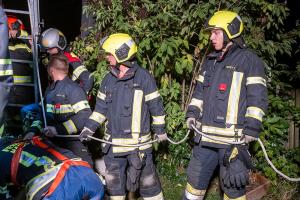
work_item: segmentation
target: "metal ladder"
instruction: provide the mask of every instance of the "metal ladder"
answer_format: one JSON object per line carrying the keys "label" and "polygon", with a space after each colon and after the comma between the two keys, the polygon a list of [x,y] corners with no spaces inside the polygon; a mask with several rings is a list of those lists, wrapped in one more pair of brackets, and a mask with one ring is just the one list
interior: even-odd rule
{"label": "metal ladder", "polygon": [[[39,0],[27,0],[28,7],[28,11],[20,10],[8,9],[4,9],[5,12],[8,13],[20,14],[29,15],[31,31],[32,39],[32,61],[26,60],[12,59],[12,62],[19,63],[24,63],[29,64],[34,67],[33,68],[33,83],[14,83],[15,86],[19,86],[34,87],[34,95],[35,103],[39,103],[39,94],[42,94],[40,83],[40,77],[38,63],[39,63],[38,48],[38,39],[40,32],[40,28],[41,24],[40,19],[39,4]],[[11,107],[21,107],[25,105],[21,104],[17,104],[9,103],[8,106]],[[28,38],[23,38],[22,36],[22,39],[30,39]]]}

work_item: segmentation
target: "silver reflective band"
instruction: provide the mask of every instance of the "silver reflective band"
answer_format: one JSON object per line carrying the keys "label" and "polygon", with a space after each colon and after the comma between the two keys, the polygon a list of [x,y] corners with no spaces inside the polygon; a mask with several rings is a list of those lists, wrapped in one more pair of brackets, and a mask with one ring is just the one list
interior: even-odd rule
{"label": "silver reflective band", "polygon": [[240,96],[241,86],[243,78],[244,73],[240,72],[234,72],[233,75],[230,91],[228,102],[226,119],[226,123],[231,124],[237,124],[237,119],[239,106],[239,102]]}
{"label": "silver reflective band", "polygon": [[12,64],[12,63],[11,59],[0,59],[0,63],[1,65]]}
{"label": "silver reflective band", "polygon": [[189,200],[202,200],[203,198],[203,196],[199,196],[191,194],[191,193],[186,190],[185,191],[185,197]]}
{"label": "silver reflective band", "polygon": [[145,100],[146,102],[154,99],[160,97],[160,95],[158,91],[156,91],[147,95],[145,95]]}
{"label": "silver reflective band", "polygon": [[40,189],[53,180],[56,176],[62,164],[61,164],[54,167],[40,175],[35,177],[28,182],[26,186],[27,193],[26,195],[26,199],[28,200],[32,200],[35,195]]}
{"label": "silver reflective band", "polygon": [[165,124],[165,115],[163,116],[152,116],[153,120],[153,124],[156,125],[160,125]]}
{"label": "silver reflective band", "polygon": [[81,101],[73,105],[72,107],[75,113],[79,113],[78,112],[85,109],[89,109],[90,107],[87,100],[82,100],[84,101]]}
{"label": "silver reflective band", "polygon": [[125,200],[125,196],[110,196],[109,199],[112,200]]}
{"label": "silver reflective band", "polygon": [[21,76],[13,75],[14,84],[15,83],[31,83],[32,81],[32,76]]}
{"label": "silver reflective band", "polygon": [[204,76],[200,75],[195,79],[198,81],[202,83],[204,82]]}
{"label": "silver reflective band", "polygon": [[266,80],[264,78],[260,77],[248,77],[246,80],[246,85],[255,84],[261,84],[266,87]]}
{"label": "silver reflective band", "polygon": [[94,111],[90,117],[88,118],[91,119],[99,123],[100,124],[104,122],[106,118],[106,117],[100,113],[99,113],[95,111]]}
{"label": "silver reflective band", "polygon": [[203,101],[195,98],[192,98],[191,103],[190,102],[189,106],[195,106],[200,109],[200,112],[204,111],[203,110]]}
{"label": "silver reflective band", "polygon": [[82,72],[87,71],[86,67],[83,65],[82,65],[78,67],[73,71],[72,79],[73,81],[78,79],[80,77],[81,73],[84,73]]}
{"label": "silver reflective band", "polygon": [[135,90],[134,92],[133,107],[132,116],[132,120],[131,129],[132,133],[140,133],[141,119],[142,104],[143,96],[143,91],[141,90]]}
{"label": "silver reflective band", "polygon": [[77,129],[73,121],[71,119],[63,123],[63,125],[66,129],[68,133],[68,134],[77,133]]}
{"label": "silver reflective band", "polygon": [[245,117],[246,116],[247,117],[251,117],[256,119],[260,121],[261,123],[262,121],[262,119],[265,114],[262,109],[261,109],[257,107],[248,107],[246,113]]}

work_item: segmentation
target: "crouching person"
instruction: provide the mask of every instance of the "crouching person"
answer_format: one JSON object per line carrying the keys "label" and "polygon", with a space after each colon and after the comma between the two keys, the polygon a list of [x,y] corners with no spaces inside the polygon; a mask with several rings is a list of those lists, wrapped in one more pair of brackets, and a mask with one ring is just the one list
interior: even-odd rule
{"label": "crouching person", "polygon": [[71,151],[59,148],[51,143],[49,140],[39,137],[34,137],[30,140],[23,140],[17,141],[11,138],[2,138],[0,141],[0,159],[2,163],[0,166],[0,199],[11,199],[11,194],[9,188],[11,182],[16,186],[25,187],[26,193],[26,199],[31,200],[50,200],[54,199],[75,200],[89,199],[94,200],[98,200],[103,199],[104,192],[104,188],[102,183],[89,164],[75,156]]}

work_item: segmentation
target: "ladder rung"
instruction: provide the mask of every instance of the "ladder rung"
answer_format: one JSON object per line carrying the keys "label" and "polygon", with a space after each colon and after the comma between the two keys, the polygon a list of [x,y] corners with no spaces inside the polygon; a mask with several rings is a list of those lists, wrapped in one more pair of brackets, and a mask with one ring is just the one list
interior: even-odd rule
{"label": "ladder rung", "polygon": [[14,86],[23,86],[34,87],[34,84],[32,83],[14,83]]}
{"label": "ladder rung", "polygon": [[18,104],[8,103],[7,106],[12,107],[22,107],[26,105],[29,105],[27,104]]}
{"label": "ladder rung", "polygon": [[29,11],[16,10],[12,9],[4,9],[5,12],[15,13],[24,14],[28,14],[29,15],[30,14]]}
{"label": "ladder rung", "polygon": [[27,60],[15,59],[11,59],[12,62],[20,63],[24,63],[31,64],[34,62]]}

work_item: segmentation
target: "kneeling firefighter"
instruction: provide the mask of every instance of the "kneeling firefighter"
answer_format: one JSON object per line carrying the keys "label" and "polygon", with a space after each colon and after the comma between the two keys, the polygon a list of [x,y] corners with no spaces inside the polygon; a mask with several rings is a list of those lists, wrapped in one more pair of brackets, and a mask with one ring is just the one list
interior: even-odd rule
{"label": "kneeling firefighter", "polygon": [[262,119],[267,108],[267,94],[266,79],[263,63],[259,57],[247,48],[241,35],[243,28],[243,22],[236,12],[225,11],[216,12],[208,21],[206,27],[210,32],[210,39],[215,51],[208,55],[200,73],[197,79],[197,84],[186,114],[187,120],[187,126],[192,130],[192,124],[197,125],[202,132],[216,139],[224,141],[220,142],[197,135],[194,140],[196,144],[193,148],[193,154],[187,169],[188,182],[185,191],[183,199],[194,200],[202,200],[204,197],[211,178],[216,167],[220,165],[220,173],[221,185],[224,192],[224,199],[245,199],[246,187],[248,180],[248,174],[251,167],[251,159],[247,149],[249,145],[230,145],[225,142],[244,141],[246,144],[258,138],[262,125]]}
{"label": "kneeling firefighter", "polygon": [[[106,121],[104,139],[108,141],[122,145],[145,143],[151,141],[150,122],[152,116],[152,129],[157,136],[159,141],[166,140],[165,125],[165,114],[161,97],[157,89],[155,80],[148,71],[138,65],[135,56],[137,52],[137,45],[128,34],[118,33],[105,38],[100,42],[105,53],[105,58],[109,63],[110,73],[105,76],[103,80],[97,96],[97,100],[95,109],[86,124],[80,136],[82,140],[88,139],[88,135],[92,135],[100,124]],[[152,154],[152,145],[150,144],[138,147],[116,146],[107,144],[103,144],[104,161],[106,166],[107,172],[105,177],[109,195],[111,199],[118,200],[124,200],[126,195],[126,189],[133,192],[139,188],[139,192],[144,199],[151,200],[162,200],[163,196],[160,183],[154,166]]]}

